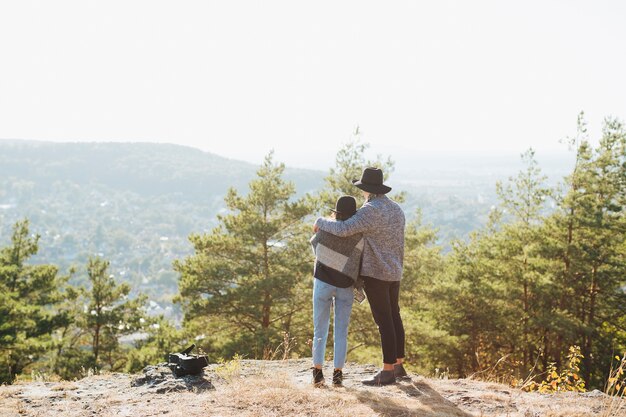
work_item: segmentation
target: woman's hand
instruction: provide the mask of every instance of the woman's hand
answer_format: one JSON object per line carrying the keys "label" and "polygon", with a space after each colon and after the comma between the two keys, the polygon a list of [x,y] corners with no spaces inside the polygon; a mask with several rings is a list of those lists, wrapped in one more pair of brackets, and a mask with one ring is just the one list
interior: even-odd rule
{"label": "woman's hand", "polygon": [[315,224],[313,226],[313,232],[316,233],[319,231],[319,227]]}

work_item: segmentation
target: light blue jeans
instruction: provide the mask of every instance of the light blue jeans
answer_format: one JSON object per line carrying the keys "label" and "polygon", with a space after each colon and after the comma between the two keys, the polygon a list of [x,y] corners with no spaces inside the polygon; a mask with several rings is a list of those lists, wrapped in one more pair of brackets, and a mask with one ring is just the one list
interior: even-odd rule
{"label": "light blue jeans", "polygon": [[325,351],[329,328],[331,308],[334,306],[334,366],[336,369],[343,368],[346,359],[347,351],[347,341],[348,329],[354,296],[352,286],[348,288],[339,288],[324,282],[318,279],[314,279],[313,298],[313,311],[314,327],[313,350],[313,361],[314,365],[323,365],[325,356]]}

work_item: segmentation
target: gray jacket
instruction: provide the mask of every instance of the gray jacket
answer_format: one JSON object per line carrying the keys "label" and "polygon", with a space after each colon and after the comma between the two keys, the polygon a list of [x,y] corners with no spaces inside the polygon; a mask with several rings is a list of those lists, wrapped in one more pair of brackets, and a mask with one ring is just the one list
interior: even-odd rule
{"label": "gray jacket", "polygon": [[367,202],[351,217],[344,221],[338,221],[318,218],[315,223],[320,229],[340,237],[350,236],[359,233],[363,233],[365,244],[363,251],[363,261],[360,275],[371,277],[385,281],[401,281],[403,265],[405,216],[400,206],[385,195],[380,195],[374,197]]}

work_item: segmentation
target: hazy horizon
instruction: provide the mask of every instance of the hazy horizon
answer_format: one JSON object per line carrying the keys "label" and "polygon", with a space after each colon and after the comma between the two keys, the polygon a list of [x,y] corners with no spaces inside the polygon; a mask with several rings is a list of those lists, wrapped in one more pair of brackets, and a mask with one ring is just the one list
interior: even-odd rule
{"label": "hazy horizon", "polygon": [[275,149],[277,159],[292,165],[326,168],[342,142],[349,140],[358,125],[364,142],[372,143],[372,154],[437,151],[466,153],[521,152],[532,146],[539,153],[566,150],[558,141],[575,134],[577,114],[585,110],[592,139],[597,139],[605,116],[626,117],[626,57],[618,52],[626,35],[626,4],[618,1],[564,1],[511,3],[494,1],[421,3],[406,1],[381,4],[361,1],[304,3],[288,1],[264,2],[222,2],[182,1],[175,4],[163,1],[103,2],[69,0],[51,3],[34,1],[4,2],[0,7],[0,137],[58,141],[135,141],[168,142],[191,146],[230,158],[258,163],[270,149]]}
{"label": "hazy horizon", "polygon": [[[263,159],[269,152],[273,151],[276,161],[285,163],[289,167],[326,171],[334,165],[337,151],[355,137],[351,135],[345,140],[337,143],[329,148],[321,150],[312,149],[305,152],[286,152],[281,148],[258,149],[253,152],[227,152],[223,153],[207,147],[197,146],[197,144],[179,143],[170,141],[132,140],[77,140],[0,137],[0,140],[9,141],[26,141],[48,143],[126,143],[130,144],[136,143],[172,145],[184,146],[230,159],[246,162],[258,165],[262,163]],[[526,150],[533,149],[539,159],[546,157],[550,159],[561,158],[573,159],[573,155],[565,142],[563,137],[559,144],[560,148],[548,149],[540,149],[530,146],[520,146],[517,150],[507,149],[434,149],[414,149],[400,145],[385,146],[359,139],[360,142],[365,143],[368,147],[365,153],[366,157],[373,159],[380,155],[385,158],[390,157],[395,161],[404,161],[415,157],[428,163],[433,162],[432,157],[441,158],[450,157],[454,160],[465,157],[468,161],[479,161],[483,159],[493,159],[502,156],[519,159]],[[592,143],[597,142],[597,138],[591,138]]]}
{"label": "hazy horizon", "polygon": [[[426,150],[422,152],[394,146],[386,149],[385,153],[377,152],[371,148],[366,151],[365,156],[370,159],[374,159],[379,155],[385,158],[390,157],[395,165],[391,179],[400,183],[408,184],[420,181],[421,175],[428,173],[427,177],[442,175],[457,175],[461,170],[466,174],[479,177],[493,176],[495,181],[499,178],[513,175],[524,168],[521,158],[521,152],[494,150],[469,152],[460,150],[450,150],[446,151]],[[536,151],[535,157],[544,172],[552,182],[559,180],[570,170],[573,165],[575,154],[563,143],[563,149],[556,151]],[[20,139],[0,138],[0,142],[5,141],[53,143],[62,144],[98,143],[103,144],[111,143],[169,145],[182,146],[212,154],[235,161],[240,161],[256,165],[260,165],[267,153],[259,154],[254,158],[246,159],[224,155],[208,150],[204,150],[191,145],[164,142],[102,141],[98,142],[90,141],[44,141],[32,139]],[[326,158],[302,163],[300,159],[282,159],[275,155],[275,161],[284,163],[290,168],[313,170],[323,173],[335,165],[335,156],[341,145],[339,143],[333,154]]]}

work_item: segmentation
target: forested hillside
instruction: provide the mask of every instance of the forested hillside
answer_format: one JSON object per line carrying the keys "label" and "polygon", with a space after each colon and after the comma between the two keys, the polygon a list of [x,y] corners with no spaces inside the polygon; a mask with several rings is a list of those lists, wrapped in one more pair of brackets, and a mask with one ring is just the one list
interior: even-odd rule
{"label": "forested hillside", "polygon": [[[19,220],[28,218],[33,232],[41,235],[40,249],[33,261],[54,263],[66,272],[73,266],[83,270],[89,255],[98,255],[110,260],[112,272],[122,281],[129,282],[134,290],[146,293],[163,307],[171,306],[171,298],[176,292],[176,277],[172,268],[172,261],[190,254],[192,250],[187,238],[190,233],[211,230],[217,223],[216,215],[225,210],[224,197],[229,187],[245,191],[257,168],[254,164],[228,159],[195,149],[176,145],[147,143],[57,143],[17,140],[0,140],[0,244],[8,244],[12,225]],[[406,191],[403,206],[411,219],[420,210],[425,221],[438,229],[437,241],[448,250],[454,238],[466,239],[470,232],[483,226],[487,221],[490,207],[496,203],[495,181],[514,174],[521,165],[518,157],[467,157],[459,155],[400,154],[393,156],[403,162],[391,177],[395,190]],[[325,172],[290,168],[285,169],[285,179],[295,182],[297,196],[321,191]],[[564,161],[549,160],[547,168],[554,182],[566,174]],[[78,274],[71,279],[75,284],[85,279]]]}
{"label": "forested hillside", "polygon": [[[228,159],[187,147],[175,145],[139,143],[58,143],[0,140],[0,244],[9,243],[12,224],[26,217],[30,222],[32,232],[41,235],[40,250],[33,260],[42,263],[53,263],[66,272],[72,265],[82,271],[89,256],[98,255],[111,261],[113,271],[121,281],[130,282],[134,292],[143,291],[163,307],[171,306],[171,299],[176,291],[176,279],[171,262],[191,252],[187,237],[193,231],[209,231],[216,223],[216,216],[224,207],[223,199],[230,186],[243,191],[257,168],[252,164]],[[309,170],[287,169],[285,176],[298,184],[299,193],[311,192],[321,187],[323,174]],[[75,284],[85,280],[77,273],[72,279]]]}

